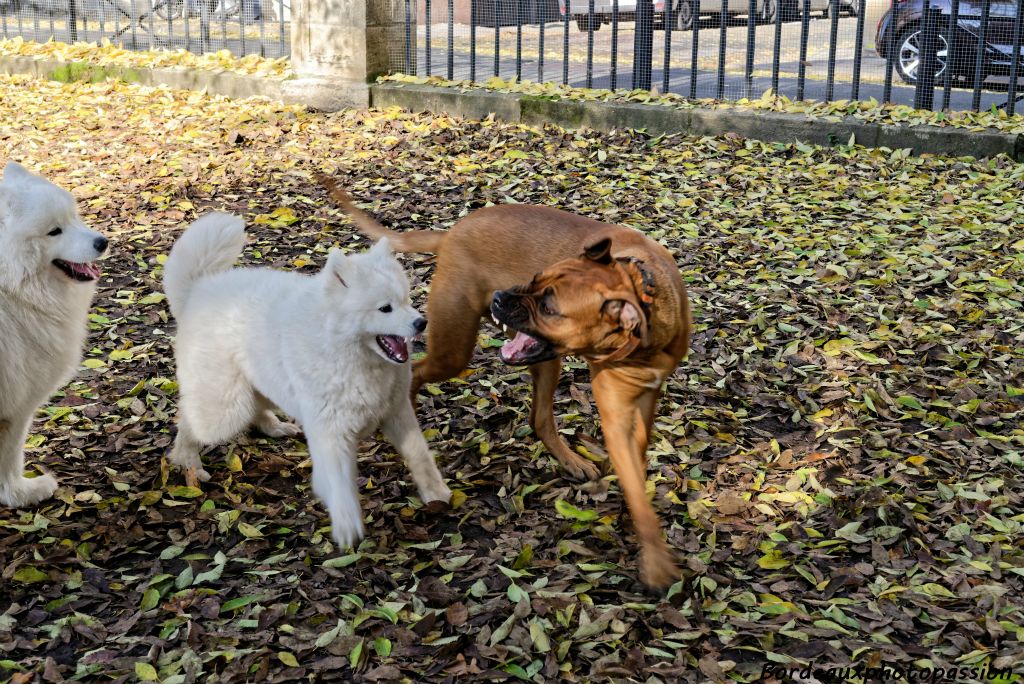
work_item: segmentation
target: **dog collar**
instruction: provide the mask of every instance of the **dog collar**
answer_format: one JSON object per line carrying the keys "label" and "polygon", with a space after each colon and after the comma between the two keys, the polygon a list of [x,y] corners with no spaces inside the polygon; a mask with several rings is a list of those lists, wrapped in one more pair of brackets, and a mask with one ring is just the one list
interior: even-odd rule
{"label": "dog collar", "polygon": [[[644,262],[636,257],[620,257],[615,259],[618,267],[624,270],[628,277],[645,321],[649,321],[651,308],[656,291],[656,284],[654,278],[644,267]],[[619,361],[627,357],[637,349],[642,341],[639,327],[634,329],[624,344],[608,355],[594,359],[597,363],[609,363]]]}
{"label": "dog collar", "polygon": [[651,307],[653,303],[656,290],[656,282],[648,270],[644,268],[644,262],[636,257],[622,257],[615,259],[618,263],[629,275],[635,293],[645,316],[649,317]]}

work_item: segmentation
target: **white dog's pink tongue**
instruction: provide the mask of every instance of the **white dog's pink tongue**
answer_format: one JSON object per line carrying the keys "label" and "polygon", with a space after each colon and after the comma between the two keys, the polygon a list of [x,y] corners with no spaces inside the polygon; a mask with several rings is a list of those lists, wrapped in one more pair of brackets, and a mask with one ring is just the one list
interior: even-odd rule
{"label": "white dog's pink tongue", "polygon": [[398,336],[388,335],[378,336],[378,341],[393,360],[400,362],[405,362],[409,356],[407,344],[405,338]]}
{"label": "white dog's pink tongue", "polygon": [[99,266],[93,263],[82,263],[66,262],[73,272],[87,277],[93,279],[98,279],[100,276],[100,270]]}
{"label": "white dog's pink tongue", "polygon": [[514,338],[505,342],[500,349],[500,355],[505,363],[516,363],[527,357],[540,343],[538,340],[523,332],[517,331]]}

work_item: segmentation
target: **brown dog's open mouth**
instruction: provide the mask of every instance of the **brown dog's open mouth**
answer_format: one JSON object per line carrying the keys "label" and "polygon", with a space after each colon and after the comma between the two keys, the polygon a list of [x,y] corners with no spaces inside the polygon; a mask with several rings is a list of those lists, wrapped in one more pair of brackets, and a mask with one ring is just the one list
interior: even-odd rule
{"label": "brown dog's open mouth", "polygon": [[405,363],[409,357],[408,345],[405,337],[393,335],[380,335],[375,338],[378,345],[389,359],[396,363]]}
{"label": "brown dog's open mouth", "polygon": [[68,277],[73,280],[83,282],[88,282],[98,279],[100,275],[100,270],[99,266],[93,263],[80,263],[70,262],[60,259],[56,259],[51,262]]}
{"label": "brown dog's open mouth", "polygon": [[513,330],[492,315],[494,322],[511,338],[500,347],[499,355],[504,362],[511,365],[530,365],[549,360],[556,357],[557,353],[552,345],[535,334],[519,330]]}

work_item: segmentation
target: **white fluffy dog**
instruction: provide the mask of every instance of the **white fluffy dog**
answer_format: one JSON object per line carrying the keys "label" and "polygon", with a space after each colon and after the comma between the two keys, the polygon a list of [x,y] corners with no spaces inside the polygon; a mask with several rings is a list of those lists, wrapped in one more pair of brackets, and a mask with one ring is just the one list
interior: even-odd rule
{"label": "white fluffy dog", "polygon": [[75,201],[69,193],[11,161],[7,164],[0,182],[0,505],[12,507],[30,506],[53,495],[58,483],[50,474],[24,478],[24,445],[35,410],[71,377],[79,363],[87,329],[86,316],[101,270],[92,262],[106,251],[108,240],[100,234],[86,227],[78,216]]}
{"label": "white fluffy dog", "polygon": [[407,277],[383,240],[362,254],[348,256],[332,250],[322,271],[314,276],[255,268],[230,268],[245,244],[241,218],[214,212],[195,221],[174,246],[165,265],[164,284],[173,315],[177,320],[176,363],[180,390],[178,433],[170,455],[172,463],[208,480],[198,452],[205,445],[228,441],[252,424],[269,436],[297,435],[297,426],[281,422],[272,412],[275,406],[297,419],[305,431],[313,464],[312,489],[329,511],[334,539],[342,546],[354,545],[365,533],[355,474],[358,442],[380,428],[406,461],[423,501],[449,501],[451,493],[442,479],[409,402],[411,374],[407,339],[421,332],[427,323],[411,305]]}

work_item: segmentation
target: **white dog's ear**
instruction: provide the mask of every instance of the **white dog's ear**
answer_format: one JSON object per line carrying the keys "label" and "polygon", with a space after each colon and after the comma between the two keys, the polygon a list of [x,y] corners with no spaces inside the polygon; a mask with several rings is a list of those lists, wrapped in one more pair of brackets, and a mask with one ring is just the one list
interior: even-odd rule
{"label": "white dog's ear", "polygon": [[368,252],[369,255],[377,259],[386,259],[390,258],[392,254],[388,238],[383,237],[374,244]]}
{"label": "white dog's ear", "polygon": [[4,168],[3,180],[8,181],[23,180],[31,177],[31,174],[23,167],[19,164],[13,161],[9,161]]}
{"label": "white dog's ear", "polygon": [[354,267],[350,258],[339,249],[332,249],[329,253],[328,258],[323,271],[326,281],[326,288],[340,287],[346,289],[355,283],[354,272]]}

